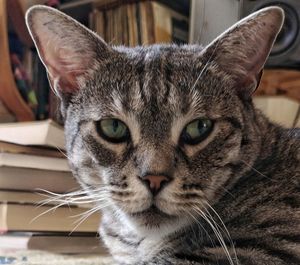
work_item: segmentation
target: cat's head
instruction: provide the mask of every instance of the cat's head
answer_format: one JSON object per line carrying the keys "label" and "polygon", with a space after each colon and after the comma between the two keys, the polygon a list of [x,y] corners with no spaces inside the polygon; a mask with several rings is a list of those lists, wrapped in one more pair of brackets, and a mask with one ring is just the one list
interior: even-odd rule
{"label": "cat's head", "polygon": [[251,101],[251,95],[258,85],[263,66],[283,22],[283,11],[276,7],[266,8],[246,18],[224,33],[204,49],[196,45],[177,46],[173,45],[159,45],[131,48],[110,46],[95,34],[67,16],[51,8],[36,6],[27,13],[27,23],[41,58],[47,69],[51,85],[61,99],[65,124],[67,148],[72,170],[84,189],[88,190],[101,206],[108,208],[136,229],[158,229],[165,226],[176,227],[203,211],[218,199],[255,160],[259,151],[260,141],[253,119],[254,112]]}

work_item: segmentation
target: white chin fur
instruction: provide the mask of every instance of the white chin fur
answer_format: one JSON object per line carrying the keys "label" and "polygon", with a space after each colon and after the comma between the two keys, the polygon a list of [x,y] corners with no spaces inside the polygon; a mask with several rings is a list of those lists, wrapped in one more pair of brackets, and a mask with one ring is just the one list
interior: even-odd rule
{"label": "white chin fur", "polygon": [[162,222],[152,225],[146,225],[145,223],[145,219],[144,221],[142,216],[137,218],[135,217],[129,216],[123,213],[123,215],[122,222],[133,230],[137,234],[142,237],[145,237],[154,239],[156,238],[157,240],[174,233],[179,230],[188,225],[189,221],[188,218],[180,218],[164,220],[162,218]]}

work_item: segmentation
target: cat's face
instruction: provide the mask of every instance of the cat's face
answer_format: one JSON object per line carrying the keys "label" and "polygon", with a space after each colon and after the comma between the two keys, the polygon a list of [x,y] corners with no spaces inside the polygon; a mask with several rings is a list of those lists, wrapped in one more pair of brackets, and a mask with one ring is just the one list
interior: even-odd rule
{"label": "cat's face", "polygon": [[[85,88],[69,107],[66,130],[66,135],[72,135],[75,127],[79,131],[71,137],[67,137],[70,161],[77,177],[84,183],[91,185],[85,187],[93,189],[103,186],[105,202],[109,202],[133,222],[150,227],[188,217],[195,211],[194,207],[204,207],[206,201],[212,201],[216,195],[225,192],[222,188],[232,173],[232,167],[238,163],[240,158],[250,151],[242,149],[243,125],[243,104],[237,95],[230,93],[231,84],[217,76],[209,66],[203,73],[198,82],[194,82],[203,68],[201,48],[196,47],[154,46],[149,48],[130,50],[119,48],[116,56],[101,66]],[[148,175],[165,176],[153,194],[146,179]],[[158,208],[161,213],[152,208]]]}
{"label": "cat's face", "polygon": [[249,116],[254,114],[250,96],[257,86],[259,81],[261,70],[275,38],[282,24],[282,11],[277,8],[269,8],[249,18],[227,32],[205,49],[198,46],[157,45],[143,48],[110,47],[92,33],[70,19],[51,9],[39,7],[31,10],[27,18],[28,24],[49,74],[51,83],[63,101],[63,110],[66,120],[66,135],[68,154],[73,172],[83,187],[93,195],[98,204],[108,208],[135,228],[146,229],[155,229],[167,226],[178,227],[206,209],[222,195],[245,169],[253,164],[256,157],[259,139],[255,137],[256,126],[250,122]]}

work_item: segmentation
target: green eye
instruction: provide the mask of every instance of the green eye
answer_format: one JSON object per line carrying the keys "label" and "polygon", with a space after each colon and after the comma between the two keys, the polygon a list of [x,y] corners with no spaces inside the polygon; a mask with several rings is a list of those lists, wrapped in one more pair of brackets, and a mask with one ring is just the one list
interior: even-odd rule
{"label": "green eye", "polygon": [[110,142],[115,143],[119,143],[127,141],[129,138],[129,131],[127,126],[121,121],[117,119],[106,119],[99,121],[96,123],[97,131],[102,138]]}
{"label": "green eye", "polygon": [[195,145],[199,143],[209,136],[213,128],[213,123],[211,120],[207,119],[197,119],[188,124],[184,129],[181,135],[180,139],[181,143],[191,145]]}

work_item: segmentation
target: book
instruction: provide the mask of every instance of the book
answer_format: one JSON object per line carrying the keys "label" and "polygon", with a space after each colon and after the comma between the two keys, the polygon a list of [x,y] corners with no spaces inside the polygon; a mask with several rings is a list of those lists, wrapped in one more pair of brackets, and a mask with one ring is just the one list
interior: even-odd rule
{"label": "book", "polygon": [[0,190],[0,202],[13,203],[26,204],[24,203],[34,204],[38,205],[40,203],[44,200],[47,199],[47,194],[43,195],[38,193],[31,192],[15,191],[4,190]]}
{"label": "book", "polygon": [[0,141],[0,153],[5,153],[22,154],[26,154],[38,156],[54,157],[59,158],[66,158],[66,156],[63,152],[53,148],[49,148],[41,146],[40,147],[32,146],[16,145],[18,144],[9,143]]}
{"label": "book", "polygon": [[46,120],[44,121],[25,122],[11,123],[6,123],[0,124],[0,141],[3,141],[23,145],[30,145],[47,146],[64,150],[65,148],[64,134],[63,127],[57,125],[54,121],[50,120]]}
{"label": "book", "polygon": [[90,16],[92,22],[90,24],[90,28],[92,28],[98,33],[101,38],[105,38],[105,25],[104,14],[103,12],[96,9],[94,9]]}
{"label": "book", "polygon": [[4,153],[0,153],[0,170],[2,166],[11,167],[19,167],[36,169],[40,169],[52,171],[59,171],[70,172],[70,170],[67,159],[65,158],[61,158],[41,156],[24,154]]}
{"label": "book", "polygon": [[167,6],[154,1],[151,1],[148,6],[148,10],[152,9],[153,19],[152,23],[154,28],[154,39],[156,43],[168,43],[172,42],[181,43],[188,43],[188,25],[189,21],[187,17],[175,11]]}
{"label": "book", "polygon": [[38,234],[26,233],[7,233],[9,234],[0,235],[0,250],[39,250],[46,251],[54,253],[67,254],[96,254],[100,255],[107,254],[107,251],[101,242],[100,238],[94,233],[79,233],[75,236],[71,235],[62,235],[55,233],[45,233]]}
{"label": "book", "polygon": [[58,265],[56,264],[67,265],[90,265],[94,264],[101,265],[111,265],[116,263],[110,255],[94,255],[96,254],[89,255],[83,254],[85,255],[65,255],[53,253],[47,251],[27,250],[23,251],[21,250],[17,251],[13,250],[9,251],[8,249],[3,251],[0,247],[0,253],[1,259],[0,261],[5,263],[9,262],[10,265],[46,265],[53,264]]}
{"label": "book", "polygon": [[[129,23],[127,15],[127,9],[126,5],[122,5],[121,8],[120,14],[123,28],[122,27],[122,31],[120,33],[122,40],[122,42],[128,46],[129,44]],[[121,33],[124,32],[123,34]]]}
{"label": "book", "polygon": [[131,4],[129,5],[127,5],[127,10],[128,28],[128,35],[129,40],[128,41],[128,45],[132,47],[138,45],[137,28],[137,26],[135,18],[135,5]]}
{"label": "book", "polygon": [[[148,28],[148,24],[152,23],[152,21],[147,21],[147,15],[146,17],[147,12],[146,7],[144,2],[140,2],[136,4],[138,5],[137,8],[139,9],[140,17],[141,36],[142,43],[140,44],[144,45],[148,45],[152,43],[154,42],[150,42]],[[152,35],[151,37],[153,37]]]}
{"label": "book", "polygon": [[31,232],[67,232],[71,233],[72,231],[81,232],[97,232],[100,221],[100,213],[95,213],[91,215],[82,222],[80,222],[83,215],[91,209],[75,207],[62,207],[48,206],[46,205],[37,207],[35,204],[18,204],[1,202],[0,205],[0,235],[10,231]]}
{"label": "book", "polygon": [[[54,197],[57,198],[60,194],[56,195],[41,191],[32,192],[28,191],[6,190],[0,190],[0,202],[12,203],[25,204],[30,204],[39,205],[43,204],[52,205],[57,205],[61,204],[61,200],[57,199],[55,201]],[[92,205],[87,203],[85,204],[79,203],[81,204],[77,204],[73,202],[71,202],[67,204],[71,206],[75,206],[83,208],[92,208]]]}
{"label": "book", "polygon": [[79,188],[79,185],[73,176],[71,172],[63,171],[44,170],[38,169],[29,168],[15,167],[2,166],[0,169],[0,190],[12,190],[35,191],[42,189],[45,190],[58,193],[64,193],[80,189]]}

